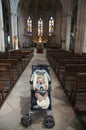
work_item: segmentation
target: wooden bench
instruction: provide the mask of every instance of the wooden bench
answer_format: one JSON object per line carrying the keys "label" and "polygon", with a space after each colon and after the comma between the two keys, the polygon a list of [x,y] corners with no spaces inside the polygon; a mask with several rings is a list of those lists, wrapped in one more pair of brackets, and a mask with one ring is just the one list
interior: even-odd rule
{"label": "wooden bench", "polygon": [[83,58],[79,59],[81,58],[76,58],[72,59],[59,59],[58,62],[56,69],[56,74],[60,81],[61,83],[61,78],[60,77],[62,73],[64,73],[66,65],[69,64],[86,64],[86,60]]}
{"label": "wooden bench", "polygon": [[11,51],[10,54],[11,56],[15,56],[13,55],[17,56],[21,56],[23,61],[25,62],[25,64],[26,66],[32,57],[33,55],[33,50],[27,50],[29,51],[23,50],[13,50],[15,51]]}
{"label": "wooden bench", "polygon": [[78,60],[65,59],[59,59],[58,62],[58,64],[56,68],[56,74],[58,77],[61,82],[60,76],[62,72],[63,73],[64,73],[66,65],[69,64],[78,64]]}
{"label": "wooden bench", "polygon": [[19,77],[25,68],[26,66],[29,62],[33,56],[33,50],[27,51],[25,50],[21,51],[23,50],[19,51],[21,50],[17,50],[13,51],[0,53],[0,83],[1,81],[0,88],[0,99],[1,97],[0,105],[0,107],[3,101],[2,100],[4,96],[4,100],[5,100],[8,94],[11,90]]}
{"label": "wooden bench", "polygon": [[76,77],[76,79],[75,84],[74,84],[72,93],[71,98],[72,105],[77,108],[78,106],[78,110],[81,111],[85,111],[86,113],[86,73],[78,73]]}
{"label": "wooden bench", "polygon": [[0,63],[6,63],[11,64],[12,68],[11,66],[12,70],[13,74],[14,74],[13,79],[17,80],[20,75],[19,67],[18,62],[18,60],[16,59],[0,59]]}
{"label": "wooden bench", "polygon": [[76,59],[74,60],[78,59],[82,59],[82,58],[86,60],[86,57],[84,57],[81,55],[73,53],[71,53],[67,51],[58,51],[58,49],[56,53],[54,52],[49,52],[47,55],[47,57],[49,61],[52,66],[53,70],[54,68],[55,74],[56,72],[59,60],[62,59],[72,59],[70,60],[74,59],[72,60]]}
{"label": "wooden bench", "polygon": [[70,99],[71,99],[72,91],[73,91],[73,87],[75,83],[77,74],[80,73],[86,73],[86,64],[67,64],[65,68],[65,71],[63,75],[61,81],[62,79],[62,86],[64,90]]}
{"label": "wooden bench", "polygon": [[25,62],[23,60],[22,56],[14,55],[7,54],[3,53],[5,54],[0,55],[0,59],[16,59],[18,62],[19,67],[20,65],[20,68],[21,74],[25,68]]}
{"label": "wooden bench", "polygon": [[6,87],[8,87],[10,90],[13,86],[13,77],[11,67],[11,65],[6,63],[0,63],[0,81],[4,83]]}
{"label": "wooden bench", "polygon": [[[77,95],[79,93],[85,93],[85,100],[86,98],[86,73],[78,73],[76,77],[75,83],[73,89],[71,99],[73,105],[75,106],[76,105]],[[86,100],[85,101],[86,103]]]}

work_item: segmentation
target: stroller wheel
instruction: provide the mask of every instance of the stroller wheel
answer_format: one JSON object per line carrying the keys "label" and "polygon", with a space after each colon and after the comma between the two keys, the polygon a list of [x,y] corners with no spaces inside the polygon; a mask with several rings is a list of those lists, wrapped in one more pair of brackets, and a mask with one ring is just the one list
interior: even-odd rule
{"label": "stroller wheel", "polygon": [[21,122],[24,127],[27,127],[31,125],[31,121],[32,121],[30,117],[27,115],[25,115],[25,116],[21,118]]}
{"label": "stroller wheel", "polygon": [[45,117],[44,120],[44,124],[46,128],[53,128],[55,124],[53,116],[49,115]]}

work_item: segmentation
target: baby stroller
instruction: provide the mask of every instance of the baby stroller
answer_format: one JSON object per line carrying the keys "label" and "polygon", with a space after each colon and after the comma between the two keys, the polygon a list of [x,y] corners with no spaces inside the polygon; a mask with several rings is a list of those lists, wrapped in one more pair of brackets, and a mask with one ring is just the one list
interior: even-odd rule
{"label": "baby stroller", "polygon": [[[32,65],[32,72],[30,82],[31,98],[30,110],[28,114],[26,114],[21,118],[21,122],[24,127],[26,127],[30,126],[32,122],[31,113],[34,112],[43,110],[46,111],[46,116],[44,118],[44,126],[47,128],[53,128],[55,124],[55,123],[52,113],[52,105],[51,90],[51,85],[50,70],[50,66],[48,65],[41,64],[39,65]],[[42,87],[40,90],[35,90],[34,87],[37,81],[38,76],[39,77],[41,77],[45,80],[44,81],[47,85],[48,86],[46,90],[45,91]],[[37,100],[37,97],[36,99],[35,94],[36,92],[42,95],[45,93],[48,93],[48,98],[47,96],[46,100],[42,100],[41,102]]]}

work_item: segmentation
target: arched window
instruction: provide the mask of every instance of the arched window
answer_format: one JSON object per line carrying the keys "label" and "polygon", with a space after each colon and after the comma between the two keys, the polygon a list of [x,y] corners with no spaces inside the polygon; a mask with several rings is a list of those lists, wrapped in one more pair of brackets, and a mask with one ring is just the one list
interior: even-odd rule
{"label": "arched window", "polygon": [[49,36],[51,36],[54,32],[54,21],[53,17],[50,17],[49,22]]}
{"label": "arched window", "polygon": [[43,36],[43,20],[40,18],[38,21],[38,35],[39,37]]}
{"label": "arched window", "polygon": [[27,32],[29,36],[32,36],[32,21],[31,17],[28,17],[27,22]]}

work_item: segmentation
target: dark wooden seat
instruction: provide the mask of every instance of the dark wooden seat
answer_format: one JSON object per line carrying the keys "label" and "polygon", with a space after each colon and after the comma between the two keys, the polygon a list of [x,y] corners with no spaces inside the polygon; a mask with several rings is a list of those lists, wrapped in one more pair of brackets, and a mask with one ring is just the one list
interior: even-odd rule
{"label": "dark wooden seat", "polygon": [[12,71],[14,75],[13,78],[14,79],[16,79],[17,80],[20,74],[19,68],[18,61],[17,59],[0,59],[0,63],[6,63],[11,64]]}
{"label": "dark wooden seat", "polygon": [[86,73],[78,73],[76,79],[74,86],[72,86],[73,90],[72,88],[71,100],[71,103],[76,112],[80,115],[82,115],[86,116]]}
{"label": "dark wooden seat", "polygon": [[78,64],[78,60],[72,59],[74,60],[68,59],[61,59],[58,61],[58,65],[56,70],[56,74],[58,77],[60,81],[60,74],[63,73],[64,73],[66,65],[69,64]]}
{"label": "dark wooden seat", "polygon": [[[79,109],[79,113],[80,112],[86,113],[86,54],[85,56],[67,52],[66,51],[62,51],[54,50],[56,51],[50,50],[52,51],[48,50],[46,55],[48,60],[57,76],[58,77],[61,84],[65,93],[70,101],[70,102],[77,112],[78,112]],[[77,107],[78,109],[76,109]]]}
{"label": "dark wooden seat", "polygon": [[[29,62],[33,56],[33,50],[11,50],[13,51],[5,52],[0,53],[0,83],[1,81],[0,88],[0,98],[1,98],[0,102],[0,106],[2,105],[5,100],[9,93],[12,89],[17,80],[22,73]],[[3,98],[4,100],[2,100]]]}
{"label": "dark wooden seat", "polygon": [[1,81],[5,84],[6,88],[7,86],[10,90],[13,86],[13,77],[11,67],[11,65],[6,63],[0,63],[0,81]]}
{"label": "dark wooden seat", "polygon": [[[70,81],[73,79],[70,77],[74,77],[78,74],[76,73],[80,73],[78,72],[82,73],[86,72],[86,64],[66,64],[64,73],[63,73],[61,81],[62,79],[63,82]],[[64,83],[64,85],[62,84],[64,87],[65,85]]]}
{"label": "dark wooden seat", "polygon": [[86,113],[86,73],[78,73],[76,79],[75,86],[74,84],[71,98],[72,105],[75,107],[78,107],[78,110],[83,111],[85,111]]}
{"label": "dark wooden seat", "polygon": [[69,99],[71,100],[72,94],[74,90],[74,86],[76,81],[77,74],[80,73],[86,73],[86,64],[67,64],[65,68],[64,74],[62,76],[62,80],[61,78],[62,82],[62,86]]}
{"label": "dark wooden seat", "polygon": [[[86,61],[86,57],[83,56],[83,55],[80,55],[75,53],[71,53],[72,52],[64,51],[64,50],[55,50],[55,52],[53,50],[48,50],[46,55],[54,71],[55,71],[56,75],[58,75],[58,65],[59,65],[59,60],[71,60],[70,62],[76,62],[76,60],[83,60],[81,64],[84,63],[84,61]],[[70,64],[69,62],[68,64]],[[75,60],[75,61],[74,60]],[[86,63],[86,62],[85,63]]]}

